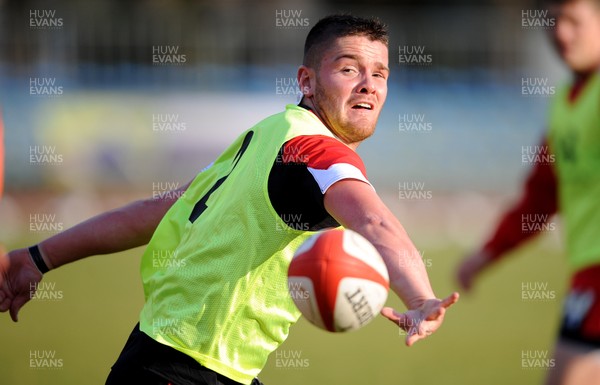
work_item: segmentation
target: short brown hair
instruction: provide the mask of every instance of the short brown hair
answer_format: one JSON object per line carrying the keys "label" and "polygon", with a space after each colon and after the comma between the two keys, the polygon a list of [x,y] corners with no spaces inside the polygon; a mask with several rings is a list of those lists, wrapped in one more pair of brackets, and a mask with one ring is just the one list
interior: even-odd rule
{"label": "short brown hair", "polygon": [[314,68],[318,67],[323,50],[326,47],[334,40],[341,37],[363,35],[374,41],[379,41],[388,46],[388,35],[387,26],[376,18],[362,18],[346,14],[336,14],[320,19],[311,29],[308,34],[305,42],[303,64]]}

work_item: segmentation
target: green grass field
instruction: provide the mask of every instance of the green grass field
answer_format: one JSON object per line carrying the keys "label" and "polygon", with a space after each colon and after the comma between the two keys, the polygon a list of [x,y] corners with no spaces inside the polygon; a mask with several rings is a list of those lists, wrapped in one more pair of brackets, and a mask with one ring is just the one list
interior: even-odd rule
{"label": "green grass field", "polygon": [[[539,384],[546,370],[522,368],[520,352],[530,350],[550,352],[565,286],[565,265],[558,252],[551,252],[543,240],[529,244],[485,277],[473,295],[464,295],[459,303],[448,312],[445,324],[434,336],[410,348],[404,347],[403,338],[395,325],[380,317],[363,329],[353,333],[336,335],[324,332],[302,320],[293,328],[289,338],[276,354],[272,355],[260,378],[266,385],[345,384],[472,384],[492,383]],[[19,323],[13,324],[6,313],[1,316],[0,383],[16,385],[53,384],[102,384],[135,323],[143,300],[138,268],[140,249],[124,253],[88,259],[47,274],[44,281],[55,285],[53,291],[62,293],[62,300],[34,300],[23,308]],[[450,274],[464,251],[454,248],[430,250],[425,247],[425,251],[432,262],[428,270],[437,295],[445,295],[455,288]],[[521,296],[521,282],[546,282],[558,298],[550,301],[522,301]],[[30,359],[32,353],[52,354],[62,363],[55,368],[33,368]],[[400,307],[399,301],[392,294],[388,304]]]}

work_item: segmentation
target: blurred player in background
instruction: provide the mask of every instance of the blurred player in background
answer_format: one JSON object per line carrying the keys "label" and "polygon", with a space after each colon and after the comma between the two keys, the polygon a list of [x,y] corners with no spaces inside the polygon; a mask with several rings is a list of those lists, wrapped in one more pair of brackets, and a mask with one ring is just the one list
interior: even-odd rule
{"label": "blurred player in background", "polygon": [[[2,200],[4,184],[4,160],[5,156],[4,155],[4,131],[2,115],[2,111],[0,108],[0,201]],[[0,242],[0,254],[4,254],[5,250],[4,246]]]}
{"label": "blurred player in background", "polygon": [[529,220],[537,217],[538,225],[528,223],[529,228],[543,229],[543,222],[559,211],[564,225],[568,262],[571,274],[570,290],[564,304],[562,325],[555,349],[555,368],[549,370],[547,384],[600,384],[600,73],[600,0],[559,0],[550,2],[550,8],[556,19],[556,27],[553,31],[554,43],[560,56],[573,73],[572,83],[555,94],[550,113],[549,129],[543,143],[555,155],[554,162],[538,162],[529,175],[520,201],[504,215],[493,235],[480,250],[467,257],[460,265],[457,274],[460,285],[466,290],[470,289],[475,278],[536,232],[522,231],[524,215]]}
{"label": "blurred player in background", "polygon": [[[92,255],[112,253],[148,244],[140,263],[145,299],[140,319],[108,377],[107,384],[258,384],[256,376],[265,365],[268,355],[286,339],[290,327],[301,315],[287,292],[287,269],[295,249],[315,231],[340,225],[358,232],[372,242],[384,258],[390,274],[391,287],[409,309],[402,314],[385,307],[381,313],[407,332],[406,342],[409,346],[437,330],[442,323],[446,309],[458,300],[457,292],[442,300],[436,298],[419,254],[401,225],[380,199],[367,179],[364,164],[355,151],[360,143],[372,135],[387,94],[388,63],[387,30],[379,21],[348,16],[333,16],[321,20],[312,28],[306,39],[303,64],[298,71],[298,81],[304,96],[299,105],[289,105],[284,112],[269,117],[241,135],[213,164],[180,190],[165,199],[144,200],[95,217],[29,248],[19,249],[0,257],[0,311],[8,311],[15,322],[20,308],[30,299],[30,287],[41,280],[43,272]],[[175,328],[160,326],[177,320]]]}
{"label": "blurred player in background", "polygon": [[0,201],[1,199],[3,194],[4,182],[4,131],[2,115],[2,111],[0,108]]}

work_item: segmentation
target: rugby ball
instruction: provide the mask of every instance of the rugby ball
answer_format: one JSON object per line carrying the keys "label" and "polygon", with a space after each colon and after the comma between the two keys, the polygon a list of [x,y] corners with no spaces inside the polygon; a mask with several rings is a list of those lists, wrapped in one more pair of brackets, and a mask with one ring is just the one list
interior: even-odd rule
{"label": "rugby ball", "polygon": [[374,246],[365,238],[352,230],[344,229],[332,229],[317,233],[305,241],[296,251],[288,269],[288,287],[290,295],[297,307],[307,320],[318,327],[331,332],[342,332],[356,330],[364,326],[376,317],[385,304],[389,288],[389,276],[384,261]]}

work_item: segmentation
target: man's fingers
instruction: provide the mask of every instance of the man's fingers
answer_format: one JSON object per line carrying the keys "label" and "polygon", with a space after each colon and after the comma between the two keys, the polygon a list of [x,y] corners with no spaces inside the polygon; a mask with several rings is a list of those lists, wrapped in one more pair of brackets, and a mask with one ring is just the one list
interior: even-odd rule
{"label": "man's fingers", "polygon": [[391,308],[384,308],[381,313],[388,319],[393,322],[407,333],[407,337],[406,340],[408,345],[409,337],[416,335],[418,336],[421,335],[424,337],[431,333],[425,329],[425,327],[421,325],[423,320],[410,314],[406,313],[399,313]]}
{"label": "man's fingers", "polygon": [[0,312],[4,312],[8,310],[10,306],[11,302],[10,298],[7,297],[0,301]]}
{"label": "man's fingers", "polygon": [[12,306],[11,305],[10,312],[9,311],[11,318],[13,321],[14,322],[18,322],[18,315],[19,309]]}
{"label": "man's fingers", "polygon": [[397,324],[401,321],[403,314],[399,313],[398,313],[392,308],[388,307],[384,307],[381,311],[381,315],[393,322]]}
{"label": "man's fingers", "polygon": [[27,302],[29,298],[26,296],[18,296],[13,300],[11,305],[10,308],[10,315],[12,319],[14,322],[18,322],[18,314],[22,306]]}
{"label": "man's fingers", "polygon": [[462,290],[469,291],[471,286],[471,276],[466,270],[464,265],[461,265],[458,269],[456,273],[456,279],[458,283]]}
{"label": "man's fingers", "polygon": [[0,287],[0,312],[4,312],[8,310],[11,306],[11,305],[14,300],[14,296],[10,290],[7,286],[6,281],[2,283],[2,287]]}
{"label": "man's fingers", "polygon": [[404,313],[399,313],[390,307],[382,308],[381,314],[407,332],[405,340],[406,345],[410,347],[419,340],[425,338],[433,333],[438,328],[447,308],[448,308],[458,301],[459,297],[459,293],[455,292],[445,298],[434,302],[429,302],[426,306],[426,310],[424,309],[419,312],[411,311]]}
{"label": "man's fingers", "polygon": [[408,334],[405,340],[406,345],[409,347],[410,347],[419,340],[425,337],[416,332],[412,334]]}
{"label": "man's fingers", "polygon": [[397,313],[394,309],[389,307],[386,307],[381,310],[381,314],[388,319],[404,330],[408,332],[414,326],[411,326],[410,317],[404,313]]}
{"label": "man's fingers", "polygon": [[381,314],[385,317],[410,334],[415,327],[415,322],[411,317],[404,313],[399,313],[390,307],[382,308]]}
{"label": "man's fingers", "polygon": [[458,300],[460,296],[458,292],[455,292],[450,295],[442,300],[441,302],[441,306],[444,308],[448,308],[458,301]]}
{"label": "man's fingers", "polygon": [[431,335],[436,330],[439,325],[435,325],[435,323],[425,322],[419,322],[419,324],[409,329],[405,341],[407,346],[411,346],[418,341],[427,337]]}
{"label": "man's fingers", "polygon": [[441,318],[445,313],[446,309],[448,308],[458,301],[459,295],[457,292],[451,293],[451,295],[440,301],[438,305],[427,315],[426,320],[431,321]]}
{"label": "man's fingers", "polygon": [[443,317],[444,313],[445,315],[446,308],[440,305],[431,312],[429,313],[425,319],[425,320],[429,321],[433,321]]}
{"label": "man's fingers", "polygon": [[449,296],[435,304],[435,306],[429,310],[426,316],[425,320],[430,321],[436,320],[444,316],[446,309],[448,308],[458,301],[459,295],[456,291]]}

